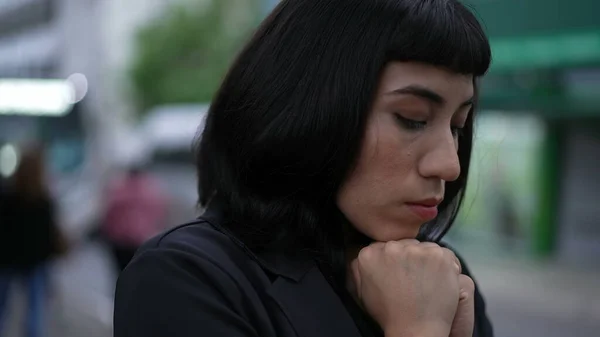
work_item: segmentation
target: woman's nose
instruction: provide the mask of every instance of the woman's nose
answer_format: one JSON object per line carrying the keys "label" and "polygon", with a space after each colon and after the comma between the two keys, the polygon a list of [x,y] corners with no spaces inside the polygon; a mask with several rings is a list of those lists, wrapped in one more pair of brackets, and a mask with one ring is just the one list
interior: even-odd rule
{"label": "woman's nose", "polygon": [[451,132],[447,132],[443,137],[439,137],[430,147],[430,149],[421,159],[419,166],[419,173],[426,178],[437,178],[447,182],[454,181],[460,176],[461,169],[457,149],[457,144],[455,139]]}

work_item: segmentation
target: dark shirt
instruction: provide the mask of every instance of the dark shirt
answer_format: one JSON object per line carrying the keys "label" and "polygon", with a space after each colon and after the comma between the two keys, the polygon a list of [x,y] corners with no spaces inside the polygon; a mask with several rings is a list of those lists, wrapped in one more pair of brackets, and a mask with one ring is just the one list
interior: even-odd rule
{"label": "dark shirt", "polygon": [[57,230],[54,215],[54,206],[49,198],[41,197],[34,199],[25,198],[14,194],[5,193],[0,196],[0,268],[27,270],[45,262],[55,253],[57,248],[56,236]]}
{"label": "dark shirt", "polygon": [[[147,242],[119,278],[116,293],[114,317],[114,337],[184,337],[201,336],[214,337],[229,336],[252,337],[329,337],[333,336],[356,337],[376,336],[379,332],[364,317],[362,310],[347,296],[336,293],[316,264],[312,261],[275,254],[255,254],[219,224],[219,217],[209,213],[197,221],[177,227]],[[493,337],[491,326],[487,318],[483,300],[477,291],[476,296],[476,337]]]}

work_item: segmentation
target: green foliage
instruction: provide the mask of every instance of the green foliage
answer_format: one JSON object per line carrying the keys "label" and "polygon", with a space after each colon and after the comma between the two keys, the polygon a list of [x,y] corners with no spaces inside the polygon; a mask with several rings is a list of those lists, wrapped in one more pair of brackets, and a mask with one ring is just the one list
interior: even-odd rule
{"label": "green foliage", "polygon": [[[183,4],[175,5],[165,14],[141,29],[137,38],[136,53],[131,69],[130,76],[136,95],[139,109],[143,112],[156,105],[175,103],[193,103],[210,101],[238,48],[242,39],[248,32],[255,20],[235,20],[232,9],[241,1],[229,0],[214,0],[207,4]],[[253,9],[258,7],[249,5],[250,0],[240,2],[246,4],[248,9]],[[237,22],[234,31],[226,26],[233,22]],[[254,13],[250,10],[248,15],[258,17],[258,13]]]}

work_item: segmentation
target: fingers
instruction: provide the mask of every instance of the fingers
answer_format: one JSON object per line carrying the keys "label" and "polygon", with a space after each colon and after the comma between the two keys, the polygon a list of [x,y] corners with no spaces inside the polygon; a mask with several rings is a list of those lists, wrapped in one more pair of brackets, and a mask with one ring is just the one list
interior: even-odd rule
{"label": "fingers", "polygon": [[474,296],[475,286],[471,278],[465,275],[459,275],[459,300],[456,313],[453,321],[451,331],[449,336],[453,337],[464,336],[473,336],[475,313],[475,305]]}
{"label": "fingers", "polygon": [[419,246],[426,248],[441,248],[438,244],[431,242],[422,242],[418,244],[420,245]]}
{"label": "fingers", "polygon": [[394,241],[397,243],[403,246],[415,245],[419,245],[422,243],[415,239],[402,239],[404,240]]}
{"label": "fingers", "polygon": [[459,259],[457,257],[453,251],[447,248],[442,247],[435,243],[431,242],[423,242],[418,245],[425,248],[429,248],[440,249],[443,251],[446,258],[454,262],[458,274],[462,274],[462,266]]}
{"label": "fingers", "polygon": [[354,283],[358,297],[361,298],[361,277],[360,272],[359,263],[358,259],[356,259],[351,262],[350,268],[351,267]]}
{"label": "fingers", "polygon": [[463,274],[459,275],[459,282],[460,296],[459,300],[461,301],[465,301],[472,300],[474,296],[475,286],[473,280],[469,277]]}
{"label": "fingers", "polygon": [[449,259],[453,260],[455,264],[457,269],[457,272],[460,276],[462,273],[462,266],[459,259],[458,258],[455,254],[454,252],[449,249],[445,248],[443,248],[445,252]]}
{"label": "fingers", "polygon": [[459,276],[462,272],[462,267],[460,261],[452,250],[442,247],[436,243],[430,242],[421,242],[415,239],[403,239],[403,240],[384,242],[377,242],[372,244],[366,249],[361,250],[358,260],[369,260],[374,254],[374,250],[381,250],[398,251],[403,249],[403,248],[412,246],[427,249],[436,249],[441,251],[445,259],[452,261],[455,266],[456,271]]}

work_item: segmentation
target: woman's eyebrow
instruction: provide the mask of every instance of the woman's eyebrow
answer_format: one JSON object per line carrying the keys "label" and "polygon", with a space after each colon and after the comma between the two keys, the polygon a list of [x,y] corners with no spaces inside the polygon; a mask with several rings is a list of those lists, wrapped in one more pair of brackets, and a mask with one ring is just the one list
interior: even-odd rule
{"label": "woman's eyebrow", "polygon": [[[419,97],[424,99],[436,105],[446,105],[446,99],[442,96],[434,91],[426,87],[419,85],[408,85],[408,86],[396,89],[386,93],[386,95],[410,95]],[[460,104],[460,108],[465,107],[473,104],[474,97],[472,97]]]}

